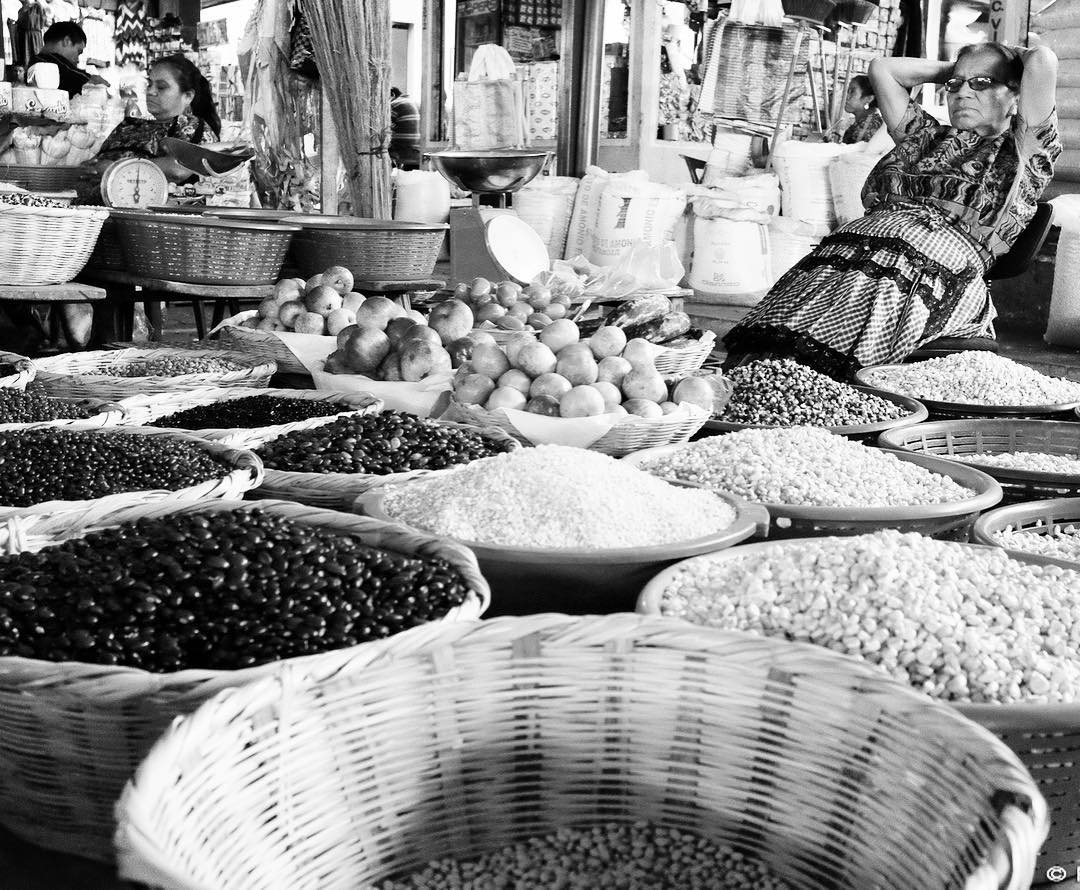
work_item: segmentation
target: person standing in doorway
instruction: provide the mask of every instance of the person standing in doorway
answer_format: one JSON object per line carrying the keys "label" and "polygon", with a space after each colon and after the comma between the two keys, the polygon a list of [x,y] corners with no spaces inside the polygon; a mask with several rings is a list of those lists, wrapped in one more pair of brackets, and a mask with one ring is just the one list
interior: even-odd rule
{"label": "person standing in doorway", "polygon": [[391,138],[389,148],[390,157],[396,167],[407,170],[419,169],[420,159],[420,119],[419,110],[415,102],[397,87],[391,87]]}

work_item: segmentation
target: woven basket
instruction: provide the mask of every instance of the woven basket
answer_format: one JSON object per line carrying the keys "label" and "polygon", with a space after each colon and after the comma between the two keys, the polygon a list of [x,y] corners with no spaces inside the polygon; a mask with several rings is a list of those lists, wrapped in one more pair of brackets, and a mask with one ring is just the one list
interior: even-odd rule
{"label": "woven basket", "polygon": [[[995,537],[996,532],[1010,530],[1039,535],[1050,534],[1057,526],[1068,525],[1080,526],[1080,497],[1068,497],[1000,507],[979,516],[973,531],[973,538],[976,542],[1005,549],[1011,556],[1057,565],[1076,570],[1080,569],[1080,556],[1074,560],[1031,553],[1003,546]],[[1078,821],[1080,821],[1080,806],[1078,806]],[[1080,721],[1076,728],[1080,735]],[[1080,840],[1077,845],[1080,851]]]}
{"label": "woven basket", "polygon": [[254,438],[264,441],[298,430],[313,428],[332,422],[346,413],[365,414],[380,412],[383,408],[381,401],[365,394],[321,392],[290,389],[262,389],[256,392],[247,387],[233,388],[209,388],[152,396],[134,396],[116,403],[124,412],[124,423],[139,425],[191,408],[258,395],[334,403],[340,403],[339,413],[271,426],[254,428],[214,428],[188,431],[192,435],[238,448]]}
{"label": "woven basket", "polygon": [[[150,349],[136,348],[70,353],[37,360],[38,380],[49,395],[68,398],[95,398],[118,400],[132,396],[193,390],[213,386],[259,388],[266,387],[277,366],[239,353],[218,349],[198,349],[159,346]],[[225,359],[241,366],[242,370],[185,374],[169,377],[124,377],[109,375],[108,370],[116,365],[153,356],[190,357],[212,357]]]}
{"label": "woven basket", "polygon": [[59,284],[71,281],[85,266],[97,241],[102,224],[109,217],[109,211],[100,208],[54,207],[30,207],[18,205],[2,205],[0,209],[0,279],[5,285],[32,286]]}
{"label": "woven basket", "polygon": [[[887,430],[901,429],[924,423],[928,416],[927,408],[919,402],[908,397],[876,390],[870,387],[858,386],[853,387],[865,393],[871,394],[903,407],[907,412],[903,417],[874,423],[855,425],[823,427],[821,428],[855,441],[868,442],[876,438],[881,433]],[[756,424],[744,424],[711,419],[705,423],[705,429],[720,434],[746,429],[760,429],[777,428],[776,426]]]}
{"label": "woven basket", "polygon": [[[1080,406],[1080,401],[1047,405],[1000,406],[971,403],[955,403],[922,398],[913,393],[907,393],[910,397],[919,399],[928,409],[931,420],[945,420],[987,417],[1006,417],[1010,419],[1075,420],[1074,409]],[[856,371],[855,377],[858,382],[882,391],[897,392],[889,383],[888,373],[906,369],[905,365],[891,364],[867,367]]]}
{"label": "woven basket", "polygon": [[[631,417],[615,424],[587,448],[615,457],[621,457],[641,450],[663,446],[672,446],[686,442],[703,427],[709,416],[706,410],[691,405],[684,413],[653,419]],[[473,405],[465,405],[452,398],[450,405],[443,417],[466,423],[486,430],[498,430],[526,444],[549,444],[547,440],[530,440],[515,427],[507,413],[501,409],[489,410]],[[567,424],[576,423],[579,419],[564,419]],[[556,421],[563,419],[551,418]]]}
{"label": "woven basket", "polygon": [[882,447],[911,451],[959,461],[972,466],[997,479],[1003,490],[1003,505],[1042,499],[1080,496],[1080,462],[1076,474],[1050,473],[1019,469],[1010,469],[980,464],[978,455],[1011,453],[1027,451],[1076,456],[1080,455],[1080,423],[1049,421],[1001,419],[967,419],[924,423],[905,429],[890,430],[879,437],[878,444]]}
{"label": "woven basket", "polygon": [[[16,507],[0,505],[0,520],[11,516],[80,514],[85,511],[92,515],[124,508],[168,502],[182,502],[224,499],[239,499],[263,481],[262,461],[250,451],[195,437],[185,431],[141,427],[121,426],[104,427],[92,421],[69,423],[64,429],[71,431],[92,431],[100,435],[120,434],[129,435],[157,435],[183,439],[196,444],[212,456],[225,462],[231,469],[222,477],[180,490],[152,490],[115,493],[95,499],[72,501],[57,500],[39,503],[28,507]],[[48,423],[28,425],[21,428],[51,427]]]}
{"label": "woven basket", "polygon": [[0,431],[25,428],[33,426],[96,428],[111,427],[127,422],[127,412],[120,404],[99,399],[75,399],[73,403],[92,413],[88,418],[66,418],[44,421],[36,421],[25,423],[0,423]]}
{"label": "woven basket", "polygon": [[[452,468],[444,470],[419,470],[383,475],[366,474],[291,472],[266,468],[263,484],[247,495],[249,499],[273,498],[328,509],[351,510],[358,497],[375,487],[397,483],[448,471]],[[441,426],[476,432],[493,441],[503,443],[511,449],[520,448],[520,443],[513,437],[497,429],[481,429],[465,424],[440,420],[433,422]],[[237,440],[243,447],[254,450],[278,435],[251,435]]]}
{"label": "woven basket", "polygon": [[289,220],[290,224],[301,226],[302,230],[295,236],[293,253],[302,276],[308,278],[336,265],[347,267],[357,279],[399,281],[431,279],[448,228],[446,224],[425,224],[386,220],[305,216]]}
{"label": "woven basket", "polygon": [[[855,535],[886,528],[907,532],[918,532],[934,538],[967,541],[974,523],[980,512],[991,508],[1001,500],[1002,492],[996,480],[979,470],[931,456],[906,452],[895,452],[896,457],[952,479],[972,492],[971,496],[962,501],[900,507],[832,507],[805,505],[762,504],[769,512],[771,523],[767,537],[771,539],[797,538],[827,535]],[[651,459],[677,452],[681,446],[650,449],[622,458],[639,467]]]}
{"label": "woven basket", "polygon": [[80,165],[0,164],[0,181],[11,183],[32,192],[59,192],[76,190],[85,174],[85,169]]}
{"label": "woven basket", "polygon": [[[107,861],[112,859],[113,806],[122,788],[154,741],[178,714],[188,713],[220,690],[275,673],[279,665],[273,663],[237,671],[188,670],[170,674],[155,674],[137,669],[9,657],[0,660],[0,824],[39,846]],[[490,594],[471,553],[462,547],[394,525],[351,515],[274,502],[218,501],[213,503],[154,505],[62,518],[25,517],[3,543],[7,553],[34,550],[132,519],[235,509],[261,509],[305,523],[358,534],[366,543],[409,555],[421,554],[444,557],[460,569],[476,595],[446,614],[445,621],[477,619],[487,607]],[[280,664],[299,671],[323,669],[331,673],[356,649],[290,659]]]}
{"label": "woven basket", "polygon": [[1026,885],[1036,849],[1046,831],[1045,803],[1014,755],[999,741],[942,706],[850,659],[810,647],[623,613],[602,618],[543,615],[416,629],[359,649],[331,674],[321,665],[278,675],[216,697],[165,734],[128,785],[118,806],[118,857],[120,876],[171,890],[372,887],[446,856],[471,857],[568,826],[648,820],[668,828],[696,832],[758,858],[794,887],[990,888]]}
{"label": "woven basket", "polygon": [[127,267],[120,241],[117,222],[110,218],[103,223],[99,236],[86,265],[86,269],[112,271],[126,271]]}
{"label": "woven basket", "polygon": [[[273,332],[257,330],[231,323],[227,319],[220,328],[222,343],[237,352],[260,359],[275,362],[279,373],[310,375],[310,371],[289,347],[283,339]],[[336,338],[324,337],[317,335],[282,332],[291,337],[316,337],[336,345]],[[246,317],[255,314],[250,312]],[[334,349],[329,348],[327,354]]]}
{"label": "woven basket", "polygon": [[16,373],[0,377],[0,388],[11,388],[19,390],[25,390],[28,384],[35,379],[37,371],[36,365],[27,357],[14,353],[0,351],[0,363],[13,365]]}
{"label": "woven basket", "polygon": [[[1035,866],[1035,884],[1042,886],[1048,869],[1060,866],[1073,876],[1080,865],[1080,801],[1075,792],[1080,779],[1080,704],[982,704],[948,703],[958,712],[996,735],[1014,752],[1029,771],[1048,803],[1051,829]],[[686,563],[673,566],[663,571],[644,588],[638,602],[637,612],[651,616],[659,615],[664,592]],[[696,558],[701,561],[722,562],[762,551],[775,545],[761,543]],[[1020,553],[1016,558],[1024,562],[1044,564],[1046,559]],[[796,547],[805,542],[794,540],[781,542],[780,547]],[[1026,887],[1030,868],[1018,875]]]}
{"label": "woven basket", "polygon": [[679,348],[671,348],[667,347],[655,358],[654,363],[658,372],[665,377],[675,377],[688,375],[700,369],[715,347],[715,333],[707,330],[695,344]]}
{"label": "woven basket", "polygon": [[269,285],[277,281],[292,238],[299,228],[283,223],[260,223],[187,214],[161,214],[131,211],[113,211],[127,269],[134,274],[156,279],[227,286]]}

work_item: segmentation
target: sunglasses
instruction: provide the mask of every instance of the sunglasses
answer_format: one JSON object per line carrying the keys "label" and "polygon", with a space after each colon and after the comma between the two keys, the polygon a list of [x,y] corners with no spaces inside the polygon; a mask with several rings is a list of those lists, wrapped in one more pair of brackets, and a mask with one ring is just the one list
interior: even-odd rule
{"label": "sunglasses", "polygon": [[946,80],[943,85],[946,92],[953,93],[958,92],[966,82],[974,92],[980,92],[1002,82],[988,76],[975,76],[965,80],[964,78],[957,77],[953,77]]}

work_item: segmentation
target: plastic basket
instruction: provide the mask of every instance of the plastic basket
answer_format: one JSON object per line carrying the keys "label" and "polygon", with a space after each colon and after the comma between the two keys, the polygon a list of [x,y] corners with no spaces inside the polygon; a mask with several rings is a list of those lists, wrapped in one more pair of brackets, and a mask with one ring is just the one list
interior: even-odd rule
{"label": "plastic basket", "polygon": [[[72,398],[97,398],[115,400],[137,395],[168,393],[217,386],[265,388],[276,371],[276,364],[222,349],[192,349],[181,347],[155,347],[97,351],[63,354],[38,360],[38,380],[49,395]],[[236,364],[239,369],[186,374],[169,377],[122,377],[109,374],[109,368],[154,356],[220,358]]]}
{"label": "plastic basket", "polygon": [[295,237],[293,254],[303,277],[308,278],[336,265],[347,267],[357,279],[400,281],[431,279],[448,228],[447,224],[425,224],[388,220],[305,216],[289,220],[290,224],[303,228]]}
{"label": "plastic basket", "polygon": [[[1002,491],[996,480],[979,470],[935,457],[907,452],[896,452],[895,456],[900,460],[916,464],[932,472],[948,477],[973,492],[970,497],[960,501],[901,507],[831,507],[807,505],[763,504],[769,513],[771,522],[767,537],[771,539],[796,538],[829,535],[856,535],[886,528],[907,532],[918,532],[934,538],[967,541],[974,523],[980,512],[991,508],[1001,500]],[[635,453],[622,458],[640,467],[651,459],[676,452],[681,446],[669,446]]]}
{"label": "plastic basket", "polygon": [[[99,422],[72,422],[64,427],[66,431],[88,431],[100,435],[153,435],[184,439],[197,445],[212,456],[224,462],[228,468],[221,477],[179,490],[150,490],[119,492],[94,499],[80,500],[59,500],[43,502],[27,507],[0,506],[0,521],[15,516],[89,514],[164,502],[183,502],[241,498],[250,490],[258,486],[263,478],[262,461],[250,451],[196,437],[184,431],[141,427],[119,426],[103,427]],[[47,428],[52,425],[46,423],[22,426],[21,429]]]}
{"label": "plastic basket", "polygon": [[190,214],[164,214],[130,211],[113,211],[127,270],[136,275],[163,280],[230,286],[270,285],[277,280],[292,239],[298,228],[284,223],[261,223]]}
{"label": "plastic basket", "polygon": [[[858,386],[853,388],[871,394],[903,407],[908,412],[899,418],[867,424],[821,427],[831,432],[856,441],[868,441],[877,437],[879,433],[889,430],[906,428],[920,424],[928,418],[928,410],[919,402],[906,396],[881,391],[870,387]],[[744,424],[711,419],[703,425],[708,431],[719,434],[754,428],[763,429],[777,427],[768,425]]]}
{"label": "plastic basket", "polygon": [[0,279],[4,284],[27,287],[65,283],[74,279],[86,264],[96,243],[103,223],[109,217],[109,211],[101,208],[55,207],[32,207],[17,205],[0,205]]}
{"label": "plastic basket", "polygon": [[80,165],[40,165],[0,164],[0,181],[11,183],[32,192],[58,192],[76,190],[86,173],[85,168]]}
{"label": "plastic basket", "polygon": [[665,377],[675,377],[688,375],[700,369],[711,354],[715,346],[715,333],[707,330],[696,343],[678,348],[665,347],[655,359],[654,363],[658,372]]}
{"label": "plastic basket", "polygon": [[[321,666],[331,674],[354,650],[342,650],[239,670],[190,670],[158,675],[138,669],[68,662],[56,663],[14,657],[0,658],[0,824],[34,844],[103,861],[112,860],[113,806],[124,785],[153,743],[178,714],[188,713],[220,690],[275,673],[281,665],[302,672]],[[393,525],[351,515],[274,502],[218,501],[198,504],[148,505],[132,509],[88,512],[79,517],[23,519],[14,530],[7,524],[6,553],[34,550],[129,520],[213,511],[261,509],[299,521],[359,535],[369,544],[405,554],[423,554],[445,558],[460,569],[476,595],[445,614],[446,622],[480,617],[489,602],[489,591],[470,552],[454,544]]]}
{"label": "plastic basket", "polygon": [[14,353],[0,351],[0,364],[12,365],[15,372],[0,376],[0,388],[11,388],[19,390],[25,390],[28,384],[34,380],[37,372],[36,365],[27,357]]}
{"label": "plastic basket", "polygon": [[[1080,865],[1080,801],[1075,792],[1080,779],[1080,704],[972,704],[955,702],[948,705],[1001,739],[1019,758],[1030,773],[1048,804],[1051,827],[1035,867],[1035,885],[1046,886],[1044,877],[1050,868],[1063,868],[1072,876]],[[636,609],[644,615],[659,616],[665,590],[687,563],[699,561],[713,563],[754,556],[774,547],[797,547],[805,541],[753,544],[714,554],[709,554],[679,563],[664,570],[644,587]],[[1048,560],[1026,554],[1016,554],[1015,559],[1034,564],[1046,564]],[[1030,871],[1017,875],[1026,887]],[[982,545],[968,544],[974,549]]]}
{"label": "plastic basket", "polygon": [[187,409],[254,396],[269,396],[340,404],[340,411],[334,414],[265,427],[251,428],[234,427],[193,430],[189,433],[201,438],[233,445],[240,445],[254,438],[266,440],[302,429],[308,429],[332,422],[346,413],[366,414],[379,412],[384,409],[381,401],[369,395],[360,393],[339,393],[289,389],[262,389],[255,391],[248,387],[231,388],[209,388],[152,396],[134,396],[115,403],[124,413],[123,423],[141,425]]}
{"label": "plastic basket", "polygon": [[[922,398],[917,393],[907,393],[910,397],[919,399],[926,407],[932,420],[944,420],[986,417],[1008,417],[1012,419],[1069,420],[1075,419],[1074,409],[1080,405],[1080,401],[1047,405],[1030,405],[1008,406],[948,402]],[[855,377],[858,382],[882,391],[898,392],[889,385],[888,374],[906,369],[910,366],[899,364],[869,366],[856,371]]]}
{"label": "plastic basket", "polygon": [[118,804],[118,855],[120,876],[170,890],[372,887],[446,856],[472,857],[571,825],[649,820],[668,828],[699,833],[760,859],[794,887],[876,887],[935,888],[983,887],[1023,886],[1046,828],[1045,804],[1012,751],[950,710],[850,659],[811,647],[623,613],[602,618],[543,615],[415,629],[360,649],[332,674],[317,664],[219,695],[169,730],[141,766]]}
{"label": "plastic basket", "polygon": [[1003,419],[967,419],[926,423],[912,427],[887,431],[879,436],[878,443],[881,447],[911,451],[959,461],[978,468],[998,481],[1003,491],[1003,503],[1014,503],[1041,499],[1080,496],[1080,462],[1075,474],[1049,473],[979,464],[978,455],[1010,453],[1029,451],[1060,455],[1080,456],[1080,424],[1070,422]]}
{"label": "plastic basket", "polygon": [[[995,537],[997,532],[1011,530],[1038,536],[1052,533],[1056,527],[1064,525],[1080,526],[1080,497],[1069,497],[1017,504],[997,508],[980,516],[973,531],[973,539],[980,543],[1005,549],[1012,556],[1058,565],[1080,571],[1080,554],[1074,559],[1037,554],[1024,550],[1006,547]],[[1080,805],[1078,805],[1078,821],[1080,821]],[[1080,735],[1080,721],[1076,728]],[[1077,845],[1080,851],[1080,840]]]}

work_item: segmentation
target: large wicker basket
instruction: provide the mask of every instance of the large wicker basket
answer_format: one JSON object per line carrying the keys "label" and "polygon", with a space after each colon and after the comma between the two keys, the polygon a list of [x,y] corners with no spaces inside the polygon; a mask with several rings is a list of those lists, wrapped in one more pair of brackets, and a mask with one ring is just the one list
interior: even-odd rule
{"label": "large wicker basket", "polygon": [[20,390],[25,390],[28,384],[36,378],[36,366],[29,358],[15,353],[0,351],[0,364],[12,365],[15,372],[0,376],[0,388],[10,388]]}
{"label": "large wicker basket", "polygon": [[274,396],[284,398],[334,403],[339,406],[338,413],[260,428],[245,428],[241,427],[192,430],[191,435],[239,447],[255,439],[262,441],[302,429],[308,429],[332,422],[345,413],[367,414],[380,412],[383,408],[381,401],[363,393],[337,393],[306,390],[282,389],[262,389],[255,391],[246,387],[232,388],[210,388],[152,396],[136,396],[121,400],[116,404],[124,413],[123,423],[136,425],[147,424],[172,414],[192,408],[254,396]]}
{"label": "large wicker basket", "polygon": [[[765,503],[771,522],[767,537],[774,539],[829,535],[855,535],[885,528],[908,532],[918,532],[935,538],[967,541],[978,514],[996,505],[1001,499],[1001,488],[993,478],[976,469],[930,456],[898,451],[896,457],[952,479],[971,491],[971,496],[959,501],[924,505],[868,507],[832,507]],[[642,451],[622,458],[640,467],[649,460],[676,452],[682,446],[672,446]]]}
{"label": "large wicker basket", "polygon": [[1003,490],[1003,505],[1040,499],[1080,496],[1080,461],[1074,474],[1037,472],[1032,470],[1004,468],[981,463],[978,455],[993,455],[1026,451],[1080,457],[1080,424],[1073,422],[996,418],[992,419],[965,419],[924,423],[909,428],[889,430],[878,437],[878,444],[882,447],[934,455],[974,466],[998,480]]}
{"label": "large wicker basket", "polygon": [[73,401],[65,400],[80,407],[89,412],[90,416],[85,418],[62,418],[53,420],[18,423],[0,423],[0,431],[26,428],[32,426],[70,427],[91,428],[110,427],[127,422],[127,414],[124,408],[117,403],[96,399],[81,399]]}
{"label": "large wicker basket", "polygon": [[1080,497],[1069,497],[1003,506],[983,514],[976,522],[973,531],[973,538],[976,542],[1005,549],[1010,555],[1058,565],[1080,571],[1080,550],[1076,559],[1029,553],[1025,550],[1005,547],[997,538],[995,533],[1010,530],[1036,536],[1051,534],[1064,526],[1080,530]]}
{"label": "large wicker basket", "polygon": [[103,223],[100,233],[86,265],[87,270],[116,271],[126,271],[127,267],[120,241],[118,226],[115,220],[110,218]]}
{"label": "large wicker basket", "polygon": [[952,711],[848,658],[807,646],[700,628],[681,622],[622,614],[600,618],[542,615],[420,629],[357,650],[346,665],[289,671],[216,697],[168,731],[139,769],[118,805],[118,862],[121,876],[171,890],[374,887],[445,856],[472,857],[570,826],[648,820],[671,829],[696,832],[763,861],[795,888],[1026,888],[1036,848],[1047,831],[1045,805],[1029,776],[1006,746]]}
{"label": "large wicker basket", "polygon": [[85,266],[97,241],[103,222],[109,217],[109,211],[101,208],[64,207],[33,207],[18,205],[0,205],[0,281],[7,285],[32,286],[59,284],[71,281]]}
{"label": "large wicker basket", "polygon": [[[1048,868],[1063,868],[1073,877],[1080,866],[1080,799],[1075,792],[1080,780],[1080,704],[978,704],[950,703],[951,707],[996,735],[1013,750],[1031,774],[1048,804],[1051,825],[1049,835],[1038,856],[1034,883],[1043,887]],[[684,563],[674,565],[657,575],[642,591],[637,608],[640,614],[660,616],[664,592],[682,569]],[[788,540],[775,543],[759,543],[685,561],[719,562],[748,557],[776,547],[793,548],[810,541]],[[1026,554],[1015,554],[1020,561],[1042,565],[1050,560]],[[1026,881],[1031,871],[1018,876]],[[974,551],[982,545],[968,544]]]}
{"label": "large wicker basket", "polygon": [[[331,673],[348,658],[348,649],[235,671],[187,670],[170,674],[156,674],[138,669],[10,657],[0,659],[0,822],[9,830],[38,845],[103,861],[112,860],[113,807],[120,791],[154,741],[178,714],[189,712],[220,690],[275,673],[280,663],[297,671],[317,670]],[[475,595],[446,614],[445,621],[477,619],[487,607],[490,593],[471,553],[457,545],[398,526],[346,514],[269,501],[251,504],[235,500],[196,504],[148,505],[134,509],[89,512],[79,517],[57,518],[25,517],[0,540],[7,554],[33,550],[137,518],[238,509],[262,509],[302,522],[358,535],[369,544],[408,555],[421,554],[445,558],[460,569]]]}
{"label": "large wicker basket", "polygon": [[[263,478],[262,461],[252,452],[201,439],[182,431],[142,427],[114,426],[102,427],[98,422],[72,422],[64,428],[68,431],[86,431],[101,435],[153,435],[184,439],[196,445],[213,457],[224,462],[228,468],[220,478],[213,479],[179,490],[150,490],[119,492],[94,499],[80,500],[58,500],[38,503],[29,507],[16,507],[0,505],[0,520],[11,516],[80,514],[85,511],[92,513],[166,502],[183,502],[242,498],[246,492],[258,486]],[[51,428],[50,423],[24,426],[22,429]]]}
{"label": "large wicker basket", "polygon": [[444,224],[425,224],[401,221],[327,216],[304,216],[288,219],[289,224],[301,226],[301,231],[295,236],[293,254],[302,276],[308,278],[336,265],[347,267],[357,279],[409,282],[407,281],[431,279],[448,226]]}
{"label": "large wicker basket", "polygon": [[[251,499],[269,498],[285,500],[327,509],[351,510],[358,497],[374,487],[402,482],[448,470],[430,470],[422,469],[384,475],[357,473],[331,473],[293,472],[267,468],[262,485],[248,494]],[[441,426],[476,432],[493,441],[505,445],[508,451],[519,448],[520,444],[515,438],[497,429],[480,429],[464,424],[440,420],[432,422]],[[255,450],[278,435],[252,435],[234,440],[243,447]]]}
{"label": "large wicker basket", "polygon": [[277,280],[292,239],[298,228],[284,223],[263,223],[241,220],[229,220],[190,214],[174,214],[128,211],[114,211],[127,270],[137,275],[166,280],[227,286],[247,286],[272,284]]}
{"label": "large wicker basket", "polygon": [[[156,347],[151,349],[135,348],[69,353],[37,360],[38,380],[49,395],[68,398],[96,398],[116,400],[138,395],[170,393],[214,386],[264,388],[276,370],[276,364],[239,353],[218,349],[193,349],[182,347]],[[155,376],[125,377],[109,374],[110,368],[150,357],[171,357],[220,358],[236,364],[238,369],[160,377]]]}
{"label": "large wicker basket", "polygon": [[284,338],[276,332],[253,329],[238,323],[243,320],[258,316],[255,310],[245,310],[233,318],[225,320],[219,329],[221,342],[228,348],[262,360],[275,362],[279,373],[310,375],[309,369],[289,346],[288,342],[314,343],[321,347],[327,356],[336,349],[336,337],[283,331]]}
{"label": "large wicker basket", "polygon": [[81,165],[6,164],[5,164],[0,164],[0,181],[11,183],[32,192],[62,192],[76,189],[87,172]]}

